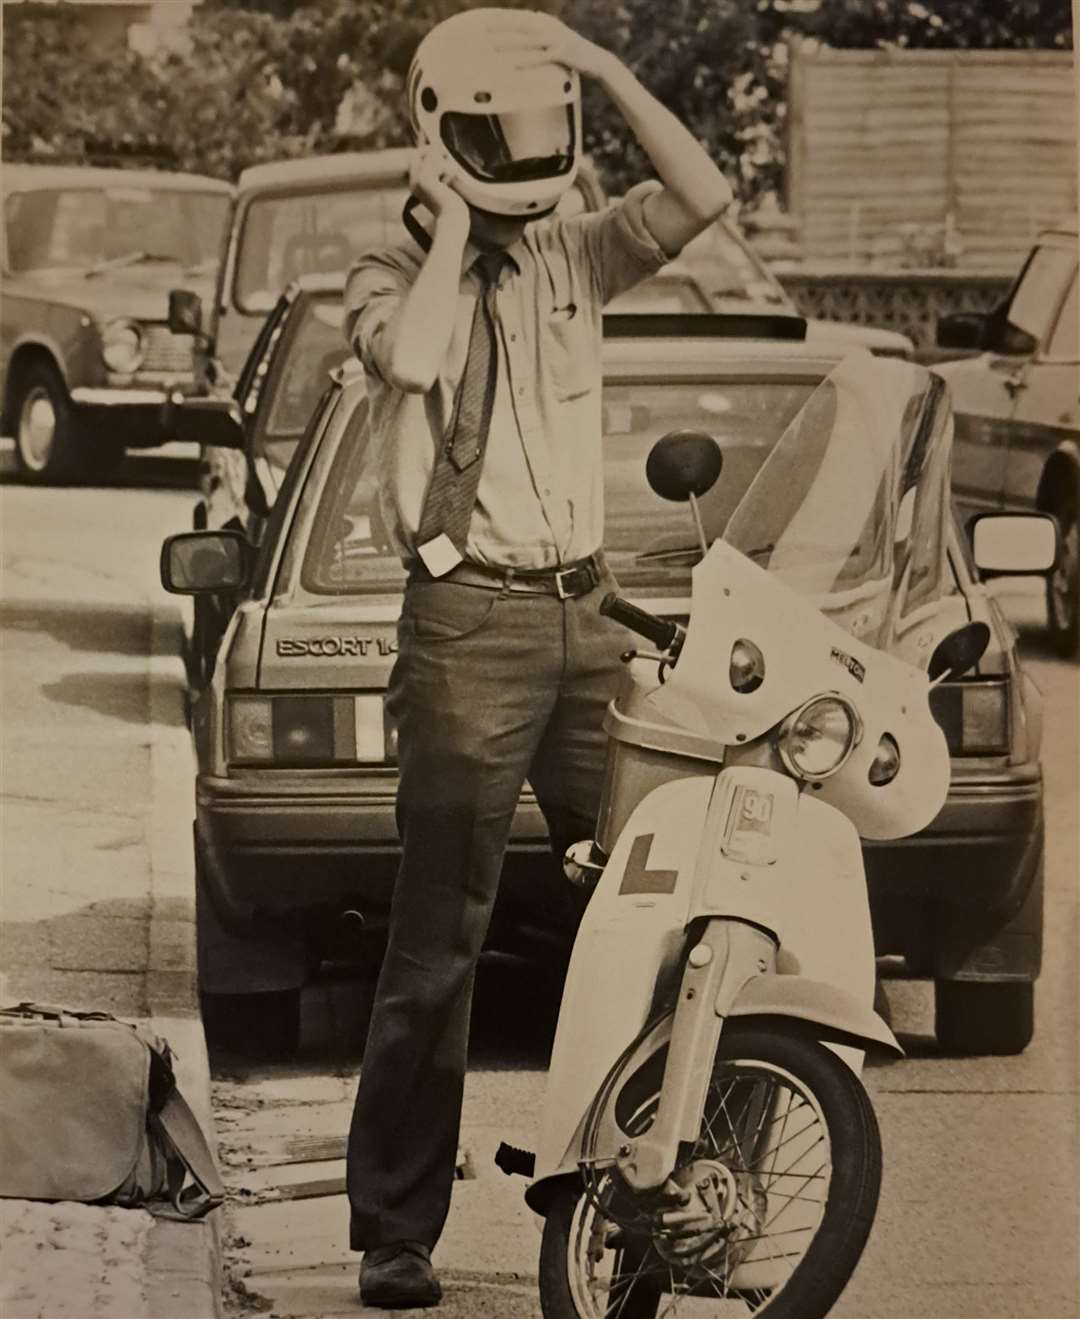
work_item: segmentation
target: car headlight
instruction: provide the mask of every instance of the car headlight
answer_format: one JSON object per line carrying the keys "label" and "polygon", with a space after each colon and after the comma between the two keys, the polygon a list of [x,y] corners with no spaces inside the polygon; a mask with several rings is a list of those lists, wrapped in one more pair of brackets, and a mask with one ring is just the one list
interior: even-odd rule
{"label": "car headlight", "polygon": [[126,374],[136,371],[143,362],[144,353],[141,328],[135,323],[127,320],[114,320],[106,324],[102,332],[102,355],[106,366],[110,371]]}
{"label": "car headlight", "polygon": [[849,702],[838,696],[828,695],[815,697],[785,719],[779,731],[776,747],[786,767],[794,776],[811,781],[822,780],[834,774],[843,766],[862,737],[862,724],[857,712]]}

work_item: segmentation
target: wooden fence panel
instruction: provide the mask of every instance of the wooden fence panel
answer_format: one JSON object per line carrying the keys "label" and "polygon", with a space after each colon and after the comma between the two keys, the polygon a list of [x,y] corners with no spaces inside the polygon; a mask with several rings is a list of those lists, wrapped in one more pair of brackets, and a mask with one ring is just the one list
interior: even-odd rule
{"label": "wooden fence panel", "polygon": [[788,105],[788,209],[798,221],[803,258],[810,264],[894,266],[931,263],[969,269],[1009,271],[1016,267],[1038,229],[1076,209],[1076,101],[1071,52],[835,50],[802,42],[792,51]]}

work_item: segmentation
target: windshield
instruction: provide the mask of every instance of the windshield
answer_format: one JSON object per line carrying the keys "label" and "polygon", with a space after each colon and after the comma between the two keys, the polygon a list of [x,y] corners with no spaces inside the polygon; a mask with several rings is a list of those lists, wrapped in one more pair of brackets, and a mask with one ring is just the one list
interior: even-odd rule
{"label": "windshield", "polygon": [[855,356],[843,360],[808,398],[745,491],[724,530],[722,538],[831,615],[858,617],[858,633],[871,644],[884,645],[886,620],[946,593],[949,575],[946,554],[952,424],[943,382],[915,364]]}
{"label": "windshield", "polygon": [[402,235],[402,210],[408,190],[395,186],[330,190],[300,195],[270,195],[253,200],[247,210],[239,243],[234,295],[237,305],[248,313],[270,311],[283,288],[303,274],[345,271],[361,251],[398,242]]}
{"label": "windshield", "polygon": [[131,187],[46,189],[14,193],[6,200],[5,211],[9,268],[14,272],[67,267],[89,269],[103,264],[151,261],[170,262],[212,273],[219,257],[230,203],[227,195],[155,188],[139,185]]}
{"label": "windshield", "polygon": [[269,386],[268,408],[263,433],[267,441],[297,440],[303,432],[319,399],[329,382],[327,373],[346,359],[349,353],[342,334],[343,308],[339,294],[329,294],[322,298],[309,297],[291,319],[288,341],[281,350],[283,363]]}

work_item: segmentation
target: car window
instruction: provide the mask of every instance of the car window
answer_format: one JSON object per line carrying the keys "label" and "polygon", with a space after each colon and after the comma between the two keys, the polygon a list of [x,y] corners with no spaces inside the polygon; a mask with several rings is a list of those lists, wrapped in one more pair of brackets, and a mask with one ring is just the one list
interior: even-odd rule
{"label": "car window", "polygon": [[[689,508],[661,500],[645,483],[645,460],[651,445],[666,431],[683,428],[703,429],[714,435],[723,447],[725,466],[718,485],[701,499],[701,511],[710,539],[716,538],[766,456],[820,379],[784,379],[773,376],[759,379],[610,383],[605,386],[603,408],[606,527],[605,550],[619,583],[627,590],[654,588],[682,595],[689,590],[691,567],[699,555]],[[405,578],[381,520],[375,484],[366,462],[366,424],[350,428],[327,479],[313,523],[318,530],[306,552],[302,573],[303,588],[322,595],[399,587]]]}
{"label": "car window", "polygon": [[347,269],[360,252],[402,240],[402,208],[408,194],[401,186],[339,189],[301,195],[271,195],[254,199],[247,209],[240,238],[234,293],[237,306],[248,312],[267,312],[285,286],[303,274],[336,272]]}
{"label": "car window", "polygon": [[718,220],[690,242],[683,250],[681,259],[692,266],[695,276],[712,300],[713,310],[743,310],[748,302],[792,309],[793,302],[768,267],[734,227],[723,220]]}
{"label": "car window", "polygon": [[54,267],[89,267],[141,253],[149,260],[169,261],[210,271],[216,266],[229,207],[228,196],[133,185],[129,187],[45,189],[13,193],[5,205],[9,266],[14,273]]}
{"label": "car window", "polygon": [[1050,321],[1076,260],[1075,255],[1062,248],[1046,246],[1035,249],[1012,296],[1006,316],[1009,325],[1033,337],[1037,344],[1042,342],[1048,330]]}
{"label": "car window", "polygon": [[1078,276],[1074,273],[1070,287],[1048,345],[1046,354],[1048,358],[1073,362],[1080,358],[1080,323],[1080,306],[1078,306]]}
{"label": "car window", "polygon": [[620,294],[605,306],[605,313],[626,314],[640,311],[665,314],[696,313],[711,310],[711,304],[708,298],[692,279],[679,277],[666,277],[661,273]]}
{"label": "car window", "polygon": [[281,360],[268,385],[266,421],[261,433],[266,441],[294,439],[302,433],[315,404],[327,385],[329,371],[340,364],[349,354],[342,333],[343,307],[338,294],[326,298],[310,297],[303,300],[291,318],[279,356]]}

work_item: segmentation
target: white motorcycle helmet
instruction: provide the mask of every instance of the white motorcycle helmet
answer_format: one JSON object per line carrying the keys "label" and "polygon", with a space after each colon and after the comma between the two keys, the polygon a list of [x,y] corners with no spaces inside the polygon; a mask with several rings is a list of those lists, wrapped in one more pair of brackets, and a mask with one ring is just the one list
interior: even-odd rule
{"label": "white motorcycle helmet", "polygon": [[488,29],[493,17],[530,21],[530,11],[481,8],[461,12],[441,22],[419,43],[406,83],[409,111],[418,146],[442,150],[458,167],[453,186],[466,202],[478,209],[504,216],[538,217],[551,212],[575,179],[581,155],[580,81],[576,72],[554,62],[523,71],[509,67],[505,56],[493,51]]}

